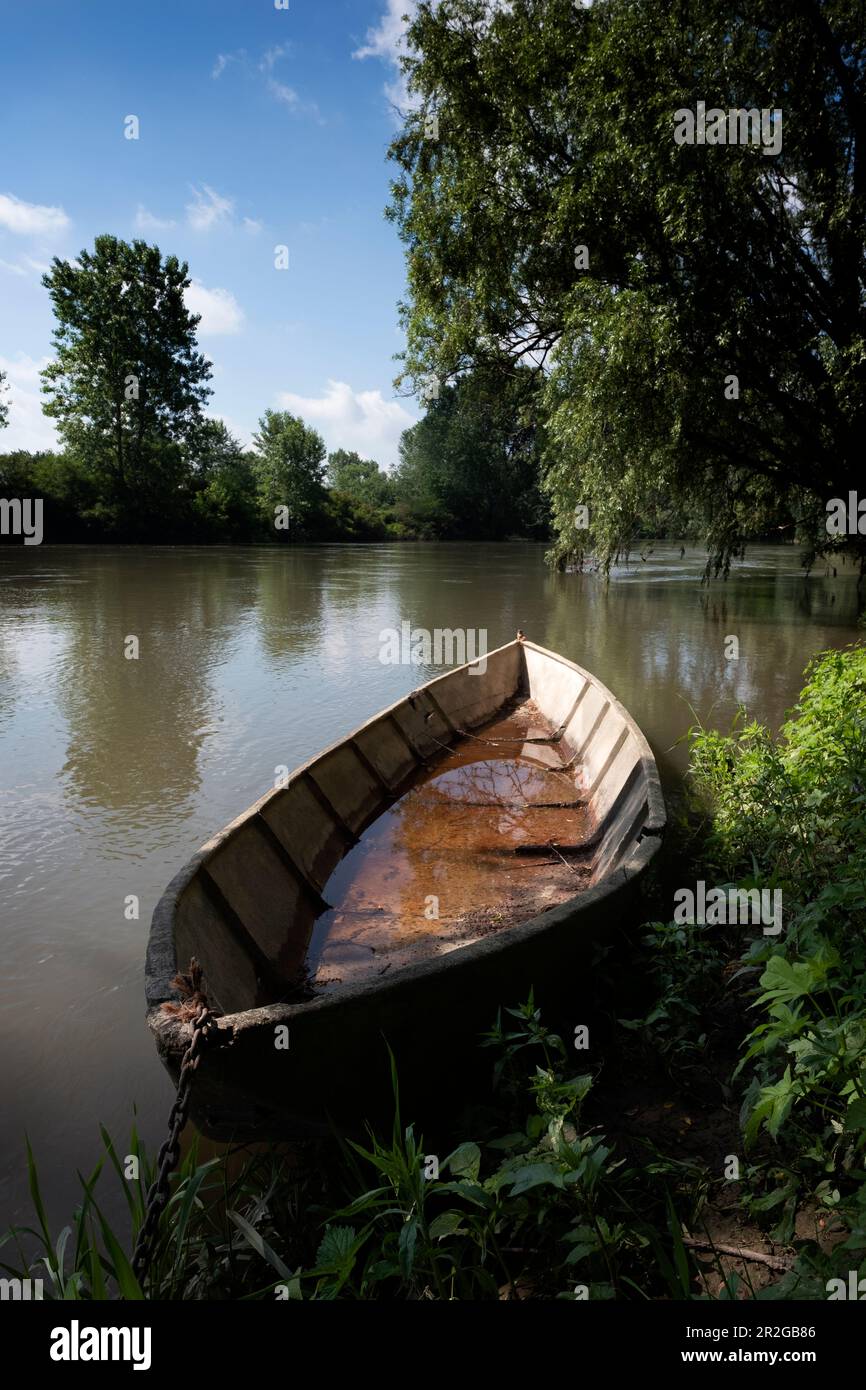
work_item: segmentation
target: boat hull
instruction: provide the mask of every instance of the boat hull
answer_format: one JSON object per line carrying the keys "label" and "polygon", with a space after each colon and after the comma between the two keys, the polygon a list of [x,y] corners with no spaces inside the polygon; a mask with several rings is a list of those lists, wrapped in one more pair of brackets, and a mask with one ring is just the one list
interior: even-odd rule
{"label": "boat hull", "polygon": [[[540,1006],[584,1023],[592,992],[587,983],[594,945],[634,914],[642,876],[659,846],[666,816],[655,761],[635,721],[593,675],[561,657],[524,641],[490,652],[483,665],[460,667],[414,692],[299,769],[199,851],[170,885],[154,912],[147,964],[148,1022],[165,1063],[175,1075],[185,1038],[176,1020],[161,1007],[177,997],[171,981],[193,955],[203,964],[207,992],[224,1014],[218,1026],[229,1044],[203,1053],[193,1090],[193,1119],[212,1137],[240,1140],[311,1135],[385,1116],[391,1103],[389,1046],[398,1061],[403,1100],[426,1115],[448,1106],[447,1078],[459,1069],[462,1085],[478,1065],[491,1065],[477,1046],[479,1034],[492,1025],[498,1007],[526,1000],[531,988]],[[558,906],[497,932],[385,974],[334,986],[320,997],[273,1003],[306,949],[309,933],[294,925],[315,917],[328,876],[360,834],[394,799],[419,766],[487,722],[520,692],[529,696],[554,728],[562,746],[583,768],[587,804],[593,814],[591,886]]]}

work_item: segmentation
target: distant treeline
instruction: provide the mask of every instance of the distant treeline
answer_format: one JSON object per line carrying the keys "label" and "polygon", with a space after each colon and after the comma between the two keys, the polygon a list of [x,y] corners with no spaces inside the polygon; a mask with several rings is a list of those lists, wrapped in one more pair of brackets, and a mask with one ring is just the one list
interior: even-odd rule
{"label": "distant treeline", "polygon": [[[63,452],[13,452],[0,456],[0,498],[42,498],[45,543],[120,542],[178,543],[333,541],[542,538],[549,537],[549,508],[540,488],[537,432],[532,424],[516,423],[501,390],[486,392],[481,382],[469,378],[443,389],[423,419],[401,437],[399,466],[389,474],[374,461],[342,448],[327,454],[321,435],[287,412],[266,411],[249,451],[244,449],[220,420],[204,419],[188,441],[152,440],[136,467],[105,467],[103,457],[72,445]],[[530,385],[518,379],[511,389],[514,396]],[[0,534],[0,542],[20,543],[20,537]]]}
{"label": "distant treeline", "polygon": [[[0,499],[42,499],[42,536],[47,542],[90,541],[177,542],[332,540],[547,537],[550,513],[539,487],[542,442],[534,374],[517,365],[503,377],[476,370],[434,391],[425,417],[402,436],[398,468],[386,474],[376,462],[339,448],[328,456],[321,435],[288,412],[266,410],[247,451],[221,422],[206,415],[212,368],[195,341],[199,317],[187,310],[184,294],[190,282],[186,264],[146,243],[101,236],[73,262],[56,259],[43,279],[55,312],[54,358],[42,373],[43,411],[56,421],[62,452],[0,454]],[[9,421],[0,372],[0,429]],[[11,533],[7,510],[0,530]]]}

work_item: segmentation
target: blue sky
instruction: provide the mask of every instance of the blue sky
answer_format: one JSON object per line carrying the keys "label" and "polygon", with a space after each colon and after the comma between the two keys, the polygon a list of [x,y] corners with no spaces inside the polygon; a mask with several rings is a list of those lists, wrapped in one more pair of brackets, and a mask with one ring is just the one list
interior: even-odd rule
{"label": "blue sky", "polygon": [[[40,412],[38,371],[50,357],[53,316],[40,276],[54,255],[72,259],[100,233],[143,238],[189,261],[201,348],[215,364],[210,412],[223,418],[245,443],[267,407],[291,409],[321,431],[328,448],[351,447],[388,465],[395,463],[400,432],[421,414],[416,400],[396,396],[392,384],[402,343],[396,306],[404,291],[403,247],[383,214],[393,170],[384,156],[397,124],[392,104],[401,99],[396,57],[410,0],[290,0],[287,11],[266,0],[0,0],[0,369],[6,371],[11,395],[10,425],[0,436],[1,449],[51,447],[54,427]],[[274,269],[274,247],[288,246],[289,270]],[[138,117],[139,139],[124,138],[125,119]]]}

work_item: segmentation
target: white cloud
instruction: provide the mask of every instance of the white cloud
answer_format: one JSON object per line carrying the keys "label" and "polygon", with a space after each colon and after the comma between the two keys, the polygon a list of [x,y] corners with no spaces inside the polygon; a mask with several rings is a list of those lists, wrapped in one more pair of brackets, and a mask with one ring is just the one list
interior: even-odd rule
{"label": "white cloud", "polygon": [[330,451],[340,448],[355,450],[363,456],[375,459],[383,467],[391,466],[398,461],[398,442],[403,431],[417,421],[398,401],[385,399],[379,389],[357,392],[347,383],[330,380],[325,395],[317,398],[308,398],[289,392],[279,393],[277,406],[299,415],[307,422],[320,430]]}
{"label": "white cloud", "polygon": [[50,264],[36,260],[28,255],[23,255],[14,263],[0,258],[0,270],[22,277],[28,277],[28,271],[41,275],[48,273],[51,269]]}
{"label": "white cloud", "polygon": [[417,7],[417,0],[387,0],[387,9],[377,25],[368,29],[365,45],[354,52],[352,56],[357,59],[377,57],[396,64],[404,49],[405,27],[403,16],[407,14],[411,17]]}
{"label": "white cloud", "polygon": [[211,72],[211,76],[214,80],[219,79],[230,64],[238,63],[245,67],[250,64],[246,50],[242,48],[234,52],[218,54]]}
{"label": "white cloud", "polygon": [[[417,95],[410,95],[400,64],[400,59],[409,52],[406,40],[407,28],[417,14],[418,0],[386,0],[386,8],[378,23],[368,29],[365,43],[351,54],[354,59],[378,58],[393,68],[393,78],[384,85],[384,91],[389,102],[399,115],[418,108],[421,103]],[[512,0],[488,0],[486,17],[481,21],[482,28],[489,24],[494,14],[508,9]],[[591,5],[592,0],[579,0],[585,6]],[[432,8],[436,9],[439,0],[432,0]]]}
{"label": "white cloud", "polygon": [[230,291],[217,287],[210,289],[197,281],[193,281],[185,292],[185,303],[190,312],[201,315],[201,319],[196,332],[202,336],[210,336],[232,334],[239,332],[244,322],[243,311]]}
{"label": "white cloud", "polygon": [[276,62],[282,57],[287,55],[289,51],[288,46],[277,45],[265,51],[259,65],[260,69],[265,72],[271,72]]}
{"label": "white cloud", "polygon": [[140,203],[137,208],[134,221],[136,229],[142,231],[151,231],[166,230],[176,227],[176,222],[172,219],[163,219],[153,214]]}
{"label": "white cloud", "polygon": [[276,100],[293,108],[297,107],[300,99],[296,91],[285,84],[280,82],[273,78],[269,78],[268,83],[268,89]]}
{"label": "white cloud", "polygon": [[404,75],[400,70],[400,59],[406,52],[406,28],[405,15],[411,21],[417,9],[417,0],[387,0],[387,8],[377,25],[368,29],[365,44],[353,52],[352,57],[359,60],[378,58],[390,65],[394,70],[394,77],[385,84],[384,90],[389,102],[400,111],[406,111],[418,103],[408,93]]}
{"label": "white cloud", "polygon": [[303,102],[295,89],[276,79],[272,74],[277,62],[290,53],[290,47],[286,45],[277,45],[264,52],[259,63],[259,69],[266,77],[267,89],[276,101],[284,105],[297,114],[306,114],[312,116],[319,124],[323,124],[317,104],[313,102]]}
{"label": "white cloud", "polygon": [[230,220],[234,209],[234,201],[222,196],[205,183],[200,190],[193,185],[191,189],[194,201],[186,205],[187,221],[195,231],[207,231],[216,225],[222,224]]}
{"label": "white cloud", "polygon": [[28,236],[52,236],[64,232],[70,225],[70,219],[61,207],[39,205],[27,203],[10,194],[0,194],[0,225],[17,234]]}
{"label": "white cloud", "polygon": [[[186,205],[187,224],[196,231],[208,231],[215,226],[241,227],[252,236],[262,230],[263,222],[245,215],[239,224],[234,217],[235,203],[233,199],[221,195],[205,183],[201,189],[191,185],[194,200]],[[174,229],[179,225],[175,219],[158,217],[142,204],[138,203],[134,219],[135,229],[144,232],[156,232]]]}
{"label": "white cloud", "polygon": [[320,125],[325,125],[326,121],[322,117],[317,103],[310,101],[302,101],[297,92],[292,88],[270,76],[267,80],[267,89],[278,102],[287,106],[296,114],[309,116]]}
{"label": "white cloud", "polygon": [[276,79],[274,71],[278,62],[291,54],[292,48],[291,44],[277,44],[263,51],[257,63],[252,59],[244,48],[233,53],[218,54],[211,73],[212,78],[219,79],[230,63],[237,63],[247,76],[264,82],[267,90],[274,99],[291,110],[294,114],[310,116],[321,125],[325,124],[317,103],[303,101],[294,88]]}
{"label": "white cloud", "polygon": [[9,405],[9,426],[0,433],[0,449],[9,452],[20,449],[34,452],[56,449],[58,445],[54,423],[43,415],[39,373],[51,361],[47,356],[37,361],[24,354],[13,360],[0,356],[0,369],[6,376],[6,394]]}

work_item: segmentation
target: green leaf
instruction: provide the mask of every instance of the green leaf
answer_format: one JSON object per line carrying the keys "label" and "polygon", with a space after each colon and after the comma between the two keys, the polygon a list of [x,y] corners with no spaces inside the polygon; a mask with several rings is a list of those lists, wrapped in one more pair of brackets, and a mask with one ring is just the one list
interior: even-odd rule
{"label": "green leaf", "polygon": [[855,1099],[848,1107],[845,1113],[844,1122],[845,1131],[849,1132],[866,1128],[866,1099]]}
{"label": "green leaf", "polygon": [[398,1245],[398,1259],[401,1273],[404,1280],[409,1281],[413,1270],[415,1251],[418,1233],[418,1222],[416,1217],[412,1216],[401,1228]]}
{"label": "green leaf", "polygon": [[788,1065],[783,1076],[776,1084],[763,1087],[746,1125],[744,1135],[747,1145],[753,1142],[762,1124],[764,1124],[771,1136],[775,1138],[788,1115],[797,1096],[797,1091]]}
{"label": "green leaf", "polygon": [[517,1196],[538,1186],[547,1185],[560,1189],[564,1186],[563,1175],[561,1171],[549,1164],[539,1163],[521,1167],[511,1177],[511,1196]]}
{"label": "green leaf", "polygon": [[579,1244],[573,1247],[569,1252],[564,1263],[569,1266],[577,1263],[595,1252],[598,1248],[597,1242],[593,1244]]}
{"label": "green leaf", "polygon": [[456,1176],[466,1178],[474,1182],[478,1177],[480,1167],[481,1151],[476,1143],[469,1141],[463,1143],[444,1160],[443,1166]]}
{"label": "green leaf", "polygon": [[53,1245],[41,1193],[35,1159],[30,1145],[29,1138],[25,1137],[28,1178],[28,1183],[32,1202],[39,1224],[41,1233],[46,1249],[50,1252]]}
{"label": "green leaf", "polygon": [[238,1212],[231,1209],[228,1214],[235,1226],[241,1231],[248,1243],[280,1276],[283,1281],[288,1282],[293,1278],[291,1272],[268,1243],[248,1220]]}
{"label": "green leaf", "polygon": [[315,1273],[341,1273],[353,1265],[356,1248],[356,1233],[353,1227],[328,1226],[317,1251]]}
{"label": "green leaf", "polygon": [[131,1266],[130,1262],[106,1219],[94,1200],[93,1205],[100,1223],[103,1239],[112,1267],[113,1272],[122,1298],[131,1301],[143,1301],[144,1294]]}

